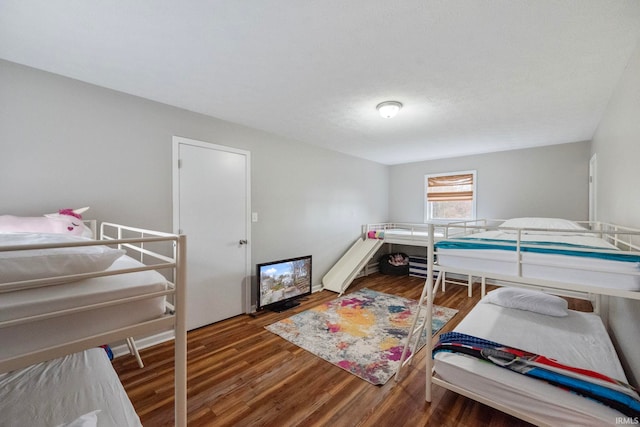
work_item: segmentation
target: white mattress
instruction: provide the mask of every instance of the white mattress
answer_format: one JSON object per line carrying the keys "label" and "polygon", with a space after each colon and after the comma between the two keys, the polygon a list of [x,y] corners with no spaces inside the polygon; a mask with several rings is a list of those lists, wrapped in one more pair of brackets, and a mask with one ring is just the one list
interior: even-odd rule
{"label": "white mattress", "polygon": [[[597,286],[632,291],[640,291],[640,267],[637,263],[564,255],[526,252],[522,252],[522,277],[532,278],[584,285]],[[508,250],[488,249],[453,249],[437,248],[438,266],[481,272],[514,276],[518,276],[517,252]],[[605,249],[615,249],[615,247],[594,236],[546,234],[542,235],[522,235],[522,241],[540,241],[561,242],[589,246],[596,246]],[[513,239],[513,234],[501,231],[472,234],[473,238]]]}
{"label": "white mattress", "polygon": [[[384,229],[384,242],[411,245],[415,245],[424,246],[428,244],[428,231],[423,231],[398,228]],[[441,238],[445,235],[440,232],[434,232],[434,238]]]}
{"label": "white mattress", "polygon": [[86,351],[30,366],[21,370],[0,374],[0,426],[51,427],[70,423],[83,415],[97,410],[97,427],[114,427],[141,426],[140,421],[104,350],[100,348],[94,348]]}
{"label": "white mattress", "polygon": [[[554,317],[521,310],[506,308],[491,304],[479,304],[455,327],[455,331],[491,340],[496,342],[553,358],[562,363],[599,372],[622,381],[627,382],[613,345],[599,317],[594,314],[570,311],[568,317]],[[624,416],[619,412],[599,403],[571,393],[559,388],[474,358],[452,353],[440,353],[435,356],[434,366],[438,377],[473,392],[502,403],[552,425],[574,425],[593,426],[612,425],[617,417]]]}
{"label": "white mattress", "polygon": [[[0,329],[0,358],[6,358],[56,344],[140,322],[156,318],[165,312],[165,297],[156,297],[135,302],[78,313]],[[144,271],[89,279],[47,287],[31,289],[2,294],[0,298],[0,321],[16,319],[26,316],[34,315],[151,292],[165,290],[167,285],[166,279],[157,271]],[[115,270],[143,265],[128,256],[122,256],[107,270]]]}

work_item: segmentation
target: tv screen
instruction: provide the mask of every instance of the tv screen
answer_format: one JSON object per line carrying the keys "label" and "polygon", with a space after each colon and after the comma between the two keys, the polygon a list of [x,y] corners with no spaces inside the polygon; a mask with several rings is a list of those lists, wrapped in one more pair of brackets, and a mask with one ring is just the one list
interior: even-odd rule
{"label": "tv screen", "polygon": [[269,309],[275,311],[282,311],[299,305],[297,299],[311,294],[312,286],[312,256],[306,256],[263,263],[257,265],[258,286],[257,309]]}

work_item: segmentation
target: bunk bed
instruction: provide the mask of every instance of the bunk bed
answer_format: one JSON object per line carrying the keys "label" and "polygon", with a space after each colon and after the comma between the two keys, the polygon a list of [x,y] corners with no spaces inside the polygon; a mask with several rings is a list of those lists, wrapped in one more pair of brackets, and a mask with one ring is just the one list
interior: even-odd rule
{"label": "bunk bed", "polygon": [[0,348],[0,425],[62,425],[86,422],[90,425],[140,425],[139,420],[104,350],[99,346],[138,337],[172,330],[175,336],[175,425],[186,426],[186,372],[185,275],[186,238],[183,236],[108,223],[101,223],[99,240],[68,236],[27,233],[0,233],[0,340],[3,344]]}
{"label": "bunk bed", "polygon": [[[429,224],[425,223],[389,223],[375,223],[363,225],[362,235],[366,238],[383,240],[384,243],[426,247],[428,244],[429,228]],[[435,239],[445,238],[445,234],[448,230],[446,226],[434,225]]]}
{"label": "bunk bed", "polygon": [[582,291],[584,286],[591,286],[595,294],[600,293],[624,296],[627,291],[640,291],[640,273],[637,253],[640,249],[640,232],[636,229],[598,222],[578,222],[554,218],[516,218],[507,220],[482,220],[448,224],[448,239],[436,242],[437,270],[444,272],[453,271],[466,273],[469,277],[491,275],[491,279],[498,280],[503,276],[508,280],[514,277],[525,279],[529,282],[539,281],[544,284],[550,281],[561,284],[555,288]]}
{"label": "bunk bed", "polygon": [[[350,247],[327,273],[322,277],[322,284],[324,289],[336,292],[342,295],[355,278],[361,274],[368,275],[371,271],[369,263],[384,243],[391,244],[398,244],[427,247],[427,240],[428,224],[390,223],[363,224],[361,231],[361,235]],[[441,233],[438,227],[435,232]]]}
{"label": "bunk bed", "polygon": [[[381,241],[381,243],[423,247],[426,248],[429,244],[429,231],[430,223],[389,223],[375,223],[367,224],[362,226],[362,236],[366,239],[376,239]],[[439,241],[453,236],[457,234],[464,233],[465,227],[450,228],[448,223],[432,223],[434,241]],[[412,271],[416,272],[415,276],[420,277],[426,277],[426,257],[410,256],[410,276]],[[472,297],[472,285],[469,280],[466,284],[459,281],[449,281],[444,274],[441,283],[441,287],[444,292],[446,283],[466,286],[468,291],[468,296]],[[465,222],[452,222],[451,224],[465,224]]]}
{"label": "bunk bed", "polygon": [[[433,300],[443,273],[458,273],[481,279],[483,298],[454,330],[451,337],[444,333],[434,349],[432,340],[427,340],[426,374],[426,401],[431,402],[433,384],[440,386],[537,425],[592,425],[613,424],[616,419],[633,419],[637,413],[625,406],[624,411],[584,397],[585,391],[575,394],[535,378],[505,369],[506,363],[501,366],[465,354],[460,354],[458,350],[475,347],[464,343],[490,341],[495,348],[511,347],[555,359],[563,364],[598,373],[622,383],[628,382],[600,315],[600,295],[640,300],[640,291],[634,286],[640,274],[639,230],[606,224],[549,223],[539,219],[520,219],[512,221],[486,221],[451,225],[456,229],[455,238],[437,241],[431,238],[428,248],[428,275],[420,300],[420,308],[402,355],[396,378],[415,352],[417,339],[425,326],[431,324]],[[581,313],[566,309],[566,301],[552,294],[586,299],[593,302],[594,313]],[[640,401],[636,391],[629,391],[630,398],[636,409]],[[486,281],[500,287],[486,295]],[[602,239],[600,243],[594,245],[593,238]],[[595,282],[588,273],[599,276]],[[438,274],[434,283],[433,272]]]}

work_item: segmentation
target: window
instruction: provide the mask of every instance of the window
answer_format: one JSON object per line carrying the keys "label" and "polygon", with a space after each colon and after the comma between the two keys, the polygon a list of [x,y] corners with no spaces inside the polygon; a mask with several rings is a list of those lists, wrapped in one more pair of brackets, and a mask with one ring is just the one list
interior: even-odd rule
{"label": "window", "polygon": [[443,220],[454,220],[475,219],[476,212],[475,194],[476,196],[476,171],[464,171],[452,173],[425,175],[425,222]]}

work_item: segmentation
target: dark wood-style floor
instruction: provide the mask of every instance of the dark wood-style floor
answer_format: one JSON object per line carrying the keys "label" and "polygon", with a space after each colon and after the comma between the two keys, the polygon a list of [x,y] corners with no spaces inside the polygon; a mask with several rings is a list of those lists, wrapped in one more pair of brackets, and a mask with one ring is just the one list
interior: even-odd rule
{"label": "dark wood-style floor", "polygon": [[[525,426],[529,424],[436,386],[431,403],[425,402],[425,350],[420,351],[411,366],[405,369],[403,378],[399,383],[392,379],[383,386],[375,386],[321,359],[266,330],[265,326],[336,297],[334,292],[322,291],[309,296],[299,307],[282,313],[261,312],[256,316],[242,315],[189,332],[188,337],[188,426],[407,426]],[[114,360],[114,366],[143,424],[148,427],[173,426],[173,344],[169,342],[140,351],[146,366],[140,370],[132,356],[124,356]],[[411,277],[397,277],[376,274],[355,280],[348,293],[364,287],[419,300],[424,280]],[[467,298],[466,287],[449,285],[446,292],[437,296],[435,304],[460,309],[459,313],[442,330],[452,330],[478,300],[480,292],[478,284],[474,289],[474,298]]]}

